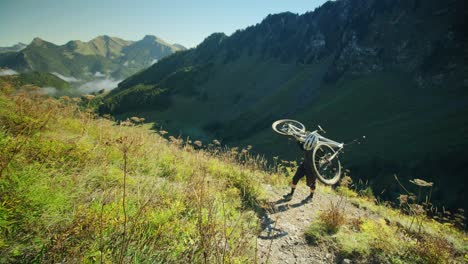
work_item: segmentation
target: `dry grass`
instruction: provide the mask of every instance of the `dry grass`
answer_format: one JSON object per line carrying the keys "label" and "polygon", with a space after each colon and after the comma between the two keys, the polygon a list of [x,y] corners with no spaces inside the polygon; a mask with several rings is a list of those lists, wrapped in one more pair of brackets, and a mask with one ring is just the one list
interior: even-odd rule
{"label": "dry grass", "polygon": [[199,142],[190,143],[179,138],[168,140],[148,129],[151,125],[141,125],[141,119],[135,117],[119,124],[105,118],[99,118],[92,112],[79,106],[90,102],[64,97],[56,101],[30,91],[18,92],[4,90],[0,94],[0,145],[3,150],[0,154],[2,176],[0,182],[0,262],[90,262],[113,263],[143,262],[238,263],[252,262],[255,258],[255,238],[257,230],[257,219],[254,211],[263,194],[261,183],[271,181],[280,176],[267,174],[262,169],[261,158],[250,155],[248,150],[225,150],[215,143],[202,149]]}
{"label": "dry grass", "polygon": [[323,224],[327,233],[332,234],[337,233],[341,226],[343,226],[346,222],[347,220],[346,215],[344,211],[344,207],[341,204],[343,200],[341,198],[341,200],[335,203],[331,202],[330,203],[329,207],[319,215],[319,219]]}

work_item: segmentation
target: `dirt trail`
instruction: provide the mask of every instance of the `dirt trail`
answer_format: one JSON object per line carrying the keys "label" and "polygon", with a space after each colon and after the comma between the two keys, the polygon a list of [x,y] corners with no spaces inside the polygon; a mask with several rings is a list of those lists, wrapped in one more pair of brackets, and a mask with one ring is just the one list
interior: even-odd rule
{"label": "dirt trail", "polygon": [[[287,202],[282,199],[282,195],[286,193],[285,189],[281,190],[275,190],[270,186],[265,186],[271,197],[275,197],[268,201],[271,208],[265,212],[262,220],[264,228],[258,237],[258,249],[257,256],[260,263],[339,263],[344,262],[336,257],[329,245],[321,244],[314,246],[308,244],[304,235],[311,222],[317,217],[320,212],[327,209],[331,202],[335,203],[339,202],[342,198],[336,195],[317,191],[312,201],[308,203],[301,202],[308,194],[308,188],[299,186],[292,200]],[[369,212],[355,207],[346,200],[341,200],[342,205],[348,218],[360,216],[363,217],[370,217]]]}

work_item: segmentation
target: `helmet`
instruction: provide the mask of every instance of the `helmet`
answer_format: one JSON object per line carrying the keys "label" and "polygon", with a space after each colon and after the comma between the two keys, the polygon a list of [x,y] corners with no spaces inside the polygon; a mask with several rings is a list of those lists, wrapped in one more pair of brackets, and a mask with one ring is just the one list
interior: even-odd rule
{"label": "helmet", "polygon": [[308,151],[312,150],[315,145],[316,145],[317,141],[317,137],[315,135],[311,134],[309,134],[306,138],[303,145],[303,148]]}

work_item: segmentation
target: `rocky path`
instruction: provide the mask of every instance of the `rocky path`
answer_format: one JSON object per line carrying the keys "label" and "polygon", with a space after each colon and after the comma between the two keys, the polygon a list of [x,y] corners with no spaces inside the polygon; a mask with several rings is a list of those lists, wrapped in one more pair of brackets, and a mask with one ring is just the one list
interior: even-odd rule
{"label": "rocky path", "polygon": [[[262,218],[263,226],[263,230],[258,237],[258,248],[257,255],[259,263],[337,263],[338,260],[329,245],[320,244],[315,246],[308,244],[304,235],[311,222],[319,215],[320,211],[326,210],[329,206],[331,202],[336,203],[340,202],[344,209],[347,217],[370,217],[369,212],[355,207],[345,200],[339,200],[344,198],[339,196],[318,191],[311,202],[307,203],[301,202],[308,194],[308,188],[299,186],[291,201],[283,201],[282,196],[288,190],[274,190],[270,185],[266,188],[273,198],[269,202],[268,207]],[[344,262],[340,260],[339,263]]]}

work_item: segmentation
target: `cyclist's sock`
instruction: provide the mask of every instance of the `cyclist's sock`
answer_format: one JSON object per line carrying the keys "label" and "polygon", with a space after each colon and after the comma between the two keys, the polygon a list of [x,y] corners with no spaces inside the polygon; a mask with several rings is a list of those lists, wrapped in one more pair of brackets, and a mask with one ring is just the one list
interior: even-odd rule
{"label": "cyclist's sock", "polygon": [[291,198],[293,195],[295,191],[295,188],[291,188],[291,189],[290,193],[287,194],[283,196],[283,197],[287,199],[287,198]]}
{"label": "cyclist's sock", "polygon": [[305,202],[310,202],[313,198],[314,193],[312,192],[302,201]]}
{"label": "cyclist's sock", "polygon": [[294,193],[296,188],[291,188],[291,190],[289,194],[290,195],[292,196]]}

